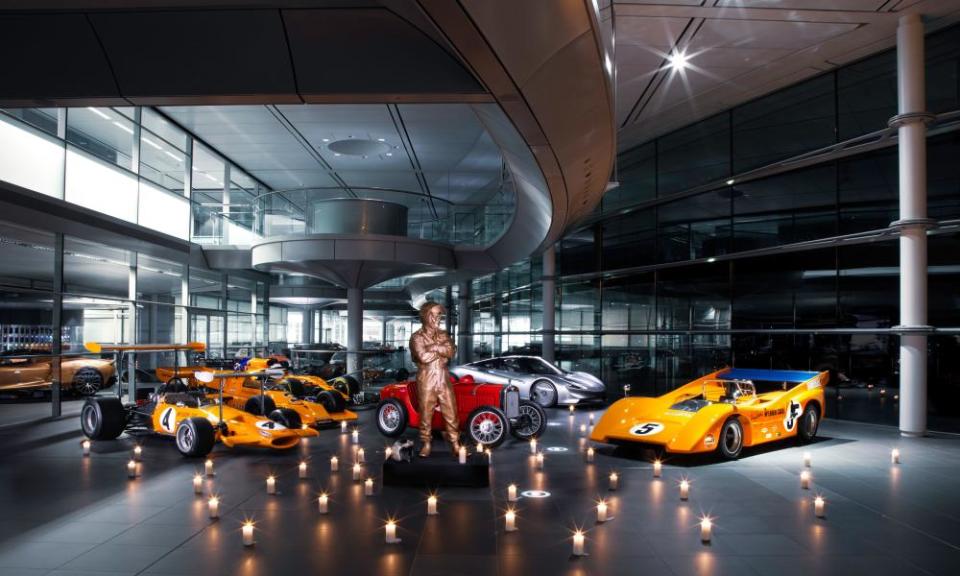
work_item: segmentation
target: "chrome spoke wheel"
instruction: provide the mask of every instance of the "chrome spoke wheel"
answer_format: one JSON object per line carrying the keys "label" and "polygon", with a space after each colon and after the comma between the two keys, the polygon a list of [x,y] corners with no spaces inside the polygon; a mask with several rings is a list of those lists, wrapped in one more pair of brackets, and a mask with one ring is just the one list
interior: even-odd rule
{"label": "chrome spoke wheel", "polygon": [[481,413],[473,418],[470,425],[471,435],[474,440],[482,444],[494,444],[504,435],[504,424],[499,417],[491,413]]}
{"label": "chrome spoke wheel", "polygon": [[391,404],[385,404],[381,409],[378,417],[381,428],[387,431],[393,431],[397,429],[400,424],[401,415],[397,407]]}
{"label": "chrome spoke wheel", "polygon": [[102,383],[102,378],[99,372],[90,368],[85,368],[78,371],[75,375],[73,381],[73,386],[81,395],[88,396],[95,394],[100,390]]}
{"label": "chrome spoke wheel", "polygon": [[532,394],[534,400],[542,406],[552,406],[556,400],[556,393],[553,387],[550,383],[541,381],[542,382],[537,382],[533,385]]}
{"label": "chrome spoke wheel", "polygon": [[534,434],[542,426],[542,419],[538,410],[528,405],[521,405],[519,408],[519,414],[523,425],[518,428],[518,433],[523,436],[528,436]]}

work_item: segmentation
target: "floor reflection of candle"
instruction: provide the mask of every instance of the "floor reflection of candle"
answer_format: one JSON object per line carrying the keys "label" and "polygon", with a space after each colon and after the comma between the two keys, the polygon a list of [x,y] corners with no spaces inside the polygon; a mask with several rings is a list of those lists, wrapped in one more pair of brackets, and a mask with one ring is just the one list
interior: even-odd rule
{"label": "floor reflection of candle", "polygon": [[531,439],[530,442],[530,453],[532,454],[536,454],[537,452],[537,443],[536,439]]}
{"label": "floor reflection of candle", "polygon": [[712,535],[712,520],[708,517],[703,517],[700,524],[701,532],[701,542],[707,543],[711,541]]}
{"label": "floor reflection of candle", "polygon": [[825,517],[825,501],[823,497],[818,495],[814,500],[815,508],[815,516],[819,518]]}
{"label": "floor reflection of candle", "polygon": [[200,474],[196,474],[193,478],[193,485],[194,493],[198,495],[203,493],[203,478]]}
{"label": "floor reflection of candle", "polygon": [[205,474],[208,476],[214,476],[214,464],[213,460],[208,458],[205,462]]}
{"label": "floor reflection of candle", "polygon": [[325,493],[321,493],[318,499],[318,506],[320,514],[328,514],[329,496]]}
{"label": "floor reflection of candle", "polygon": [[608,504],[602,499],[597,505],[596,509],[597,511],[597,522],[600,523],[606,522],[608,518],[607,519]]}
{"label": "floor reflection of candle", "polygon": [[134,460],[130,460],[127,465],[128,478],[132,479],[136,478],[136,463]]}
{"label": "floor reflection of candle", "polygon": [[517,486],[514,484],[510,484],[508,487],[508,501],[513,502],[517,501]]}
{"label": "floor reflection of candle", "polygon": [[211,496],[208,501],[208,511],[210,519],[217,519],[219,516],[219,499],[215,496]]}
{"label": "floor reflection of candle", "polygon": [[358,481],[362,479],[362,467],[359,463],[355,463],[353,467],[353,480]]}
{"label": "floor reflection of candle", "polygon": [[90,455],[91,443],[89,440],[84,440],[82,443],[82,450],[83,456],[87,457]]}
{"label": "floor reflection of candle", "polygon": [[810,472],[807,470],[803,470],[800,475],[801,485],[801,489],[809,489],[810,479]]}
{"label": "floor reflection of candle", "polygon": [[344,434],[347,432],[347,422],[345,421],[341,421],[341,433]]}
{"label": "floor reflection of candle", "polygon": [[254,526],[252,522],[246,521],[243,525],[242,530],[243,546],[252,546],[254,543],[253,535],[254,533]]}
{"label": "floor reflection of candle", "polygon": [[573,548],[572,552],[574,556],[585,556],[585,537],[582,531],[577,530],[573,537]]}
{"label": "floor reflection of candle", "polygon": [[372,496],[373,492],[374,484],[372,478],[367,478],[364,483],[364,492],[366,496]]}
{"label": "floor reflection of candle", "polygon": [[301,461],[298,468],[299,472],[299,478],[304,479],[308,478],[308,470],[306,461]]}
{"label": "floor reflection of candle", "polygon": [[389,460],[392,458],[393,452],[392,447],[387,446],[389,447],[386,447],[384,452],[385,456],[385,460]]}
{"label": "floor reflection of candle", "polygon": [[614,471],[610,473],[609,478],[609,490],[618,490],[619,478],[618,473]]}
{"label": "floor reflection of candle", "polygon": [[589,423],[592,425],[594,422],[594,414],[591,412],[589,415]]}
{"label": "floor reflection of candle", "polygon": [[544,464],[544,456],[543,452],[538,452],[536,456],[536,465],[538,470],[543,470]]}
{"label": "floor reflection of candle", "polygon": [[581,435],[585,434],[587,430],[587,428],[586,424],[581,424],[580,427],[580,431]]}
{"label": "floor reflection of candle", "polygon": [[394,520],[388,520],[385,526],[385,539],[386,543],[395,543],[399,542],[396,536],[396,532],[397,526]]}
{"label": "floor reflection of candle", "polygon": [[595,451],[593,447],[589,447],[587,450],[586,455],[586,461],[589,463],[594,463]]}
{"label": "floor reflection of candle", "polygon": [[357,460],[360,464],[365,463],[365,452],[363,448],[359,448],[357,452]]}
{"label": "floor reflection of candle", "polygon": [[335,456],[331,456],[330,463],[330,468],[332,472],[334,472],[338,471],[339,467],[339,462],[338,457],[334,455]]}
{"label": "floor reflection of candle", "polygon": [[508,509],[505,515],[505,530],[508,532],[517,531],[516,522],[516,513],[512,508]]}
{"label": "floor reflection of candle", "polygon": [[438,515],[437,508],[437,504],[438,500],[436,495],[429,495],[427,502],[427,515]]}
{"label": "floor reflection of candle", "polygon": [[460,465],[461,464],[465,464],[467,459],[467,454],[466,447],[464,446],[460,446],[459,449],[458,457]]}
{"label": "floor reflection of candle", "polygon": [[276,480],[274,476],[271,475],[266,478],[266,486],[267,494],[272,495],[276,495]]}
{"label": "floor reflection of candle", "polygon": [[891,463],[895,464],[899,464],[900,462],[900,453],[899,449],[895,448],[891,450]]}
{"label": "floor reflection of candle", "polygon": [[354,429],[352,433],[352,442],[356,445],[359,441],[359,431],[355,429]]}
{"label": "floor reflection of candle", "polygon": [[803,453],[803,463],[805,467],[811,467],[812,461],[812,459],[811,452],[807,451]]}

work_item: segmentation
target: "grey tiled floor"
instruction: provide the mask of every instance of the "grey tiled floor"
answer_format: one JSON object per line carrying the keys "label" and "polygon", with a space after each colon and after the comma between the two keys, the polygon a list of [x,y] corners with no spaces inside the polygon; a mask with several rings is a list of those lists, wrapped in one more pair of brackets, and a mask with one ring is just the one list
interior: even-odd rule
{"label": "grey tiled floor", "polygon": [[[495,451],[491,489],[441,489],[439,517],[426,517],[424,490],[377,487],[375,497],[366,497],[350,475],[351,443],[335,429],[287,453],[215,448],[217,474],[204,488],[222,496],[221,520],[209,521],[204,500],[193,495],[191,480],[200,463],[182,459],[168,440],[150,437],[139,439],[144,447],[143,476],[128,482],[124,467],[136,438],[96,444],[91,458],[81,458],[79,425],[74,417],[0,432],[0,575],[184,575],[318,573],[394,575],[667,574],[720,574],[788,576],[794,574],[960,574],[960,437],[900,439],[894,429],[830,420],[823,422],[820,441],[811,446],[814,489],[804,492],[799,485],[803,449],[787,442],[774,449],[747,451],[740,461],[671,457],[657,481],[643,456],[600,447],[595,465],[584,464],[578,425],[587,421],[587,412],[552,411],[543,446],[565,448],[567,452],[547,452],[545,471],[535,471],[526,445],[510,441]],[[502,532],[505,486],[511,482],[552,493],[548,499],[522,499],[518,504],[518,533]],[[364,411],[360,425],[370,473],[376,475],[385,443]],[[577,525],[586,528],[588,557],[571,559],[570,531]],[[715,518],[715,538],[709,547],[700,543],[697,523],[702,513]],[[257,521],[256,546],[247,550],[241,546],[240,525],[247,517]],[[593,502],[600,497],[608,498],[614,520],[600,526],[594,522]],[[388,516],[399,518],[400,545],[383,543],[383,522]],[[331,514],[317,515],[315,496],[322,489],[331,491]],[[811,500],[815,492],[827,498],[827,518],[814,519]],[[263,481],[268,473],[277,473],[280,496],[266,496]],[[678,500],[677,483],[684,476],[693,483],[689,502]],[[621,490],[608,492],[606,476],[612,468],[621,472]],[[299,481],[295,467],[302,457],[310,461],[310,480]],[[902,465],[891,466],[888,453],[894,445],[902,450]],[[333,452],[341,457],[341,472],[330,474],[328,460]]]}

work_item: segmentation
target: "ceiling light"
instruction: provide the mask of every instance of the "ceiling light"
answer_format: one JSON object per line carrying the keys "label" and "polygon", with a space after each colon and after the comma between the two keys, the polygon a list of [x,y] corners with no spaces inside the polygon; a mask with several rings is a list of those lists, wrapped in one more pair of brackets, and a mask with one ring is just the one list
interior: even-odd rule
{"label": "ceiling light", "polygon": [[387,152],[385,155],[389,157],[390,157],[394,154],[391,152]]}
{"label": "ceiling light", "polygon": [[87,109],[103,118],[103,119],[110,120],[112,118],[98,109],[93,107],[87,107]]}
{"label": "ceiling light", "polygon": [[334,153],[334,156],[339,157],[342,155],[339,153]]}
{"label": "ceiling light", "polygon": [[212,181],[217,182],[219,181],[214,177],[209,174],[204,174],[205,177]]}
{"label": "ceiling light", "polygon": [[674,51],[668,58],[669,64],[671,68],[675,71],[680,71],[686,68],[688,65],[689,60],[685,52],[678,51]]}
{"label": "ceiling light", "polygon": [[731,186],[735,183],[735,180],[731,178],[726,181],[726,185]]}
{"label": "ceiling light", "polygon": [[122,129],[130,134],[133,134],[133,129],[127,126],[116,121],[113,121],[113,124],[118,127]]}
{"label": "ceiling light", "polygon": [[384,138],[377,138],[377,141],[380,142],[384,142],[387,140]]}
{"label": "ceiling light", "polygon": [[710,263],[716,262],[716,258],[715,257],[711,257],[707,259],[707,262]]}
{"label": "ceiling light", "polygon": [[181,160],[182,159],[169,151],[164,151],[166,155],[167,155],[177,162],[180,162]]}
{"label": "ceiling light", "polygon": [[322,138],[322,141],[324,142],[328,142],[331,140],[328,138]]}
{"label": "ceiling light", "polygon": [[162,148],[160,145],[145,137],[141,137],[142,141],[146,143],[154,148],[158,150],[162,150]]}

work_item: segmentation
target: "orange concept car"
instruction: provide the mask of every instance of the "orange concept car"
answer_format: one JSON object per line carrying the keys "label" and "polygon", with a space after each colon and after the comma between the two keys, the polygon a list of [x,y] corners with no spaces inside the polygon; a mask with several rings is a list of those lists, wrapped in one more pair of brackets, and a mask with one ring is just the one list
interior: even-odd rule
{"label": "orange concept car", "polygon": [[659,397],[627,397],[614,402],[598,421],[590,436],[592,441],[615,444],[644,444],[675,453],[719,452],[724,458],[737,459],[743,448],[792,437],[804,443],[811,441],[815,436],[824,411],[824,389],[829,377],[827,372],[725,368],[702,377]]}
{"label": "orange concept car", "polygon": [[[52,362],[49,356],[33,356],[34,352],[23,350],[11,350],[0,355],[0,391],[21,391],[50,389],[53,379]],[[89,396],[108,386],[115,373],[113,361],[95,358],[75,358],[61,359],[61,380],[64,391],[72,391],[80,395]]]}

